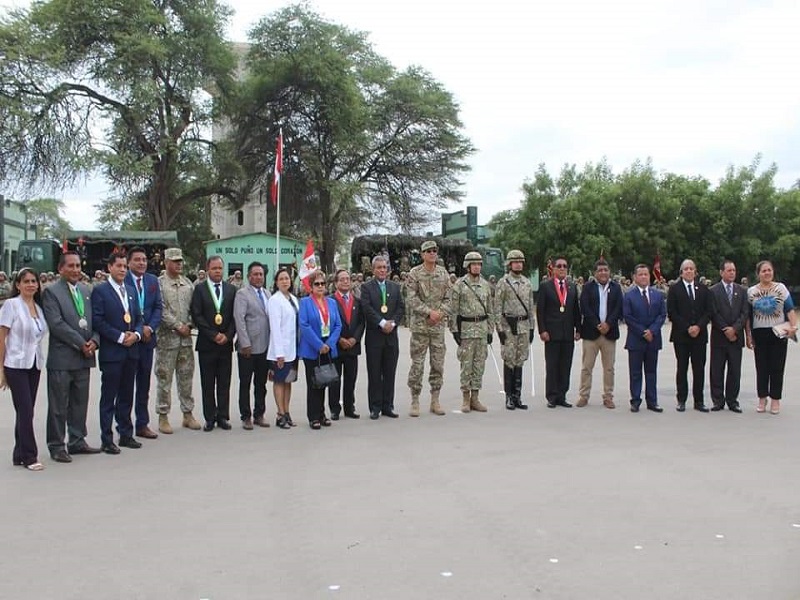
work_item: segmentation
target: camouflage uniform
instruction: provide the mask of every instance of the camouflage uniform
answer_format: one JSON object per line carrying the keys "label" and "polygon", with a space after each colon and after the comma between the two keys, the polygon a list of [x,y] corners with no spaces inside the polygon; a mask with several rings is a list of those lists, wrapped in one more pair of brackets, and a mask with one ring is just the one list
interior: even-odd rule
{"label": "camouflage uniform", "polygon": [[[495,325],[495,318],[490,286],[486,279],[479,275],[475,277],[468,274],[458,279],[452,290],[449,311],[451,332],[459,337],[460,341],[457,356],[461,364],[460,379],[460,386],[463,396],[462,411],[477,410],[482,412],[486,410],[478,400],[478,393],[481,388],[487,354],[487,345],[490,341]],[[467,260],[465,257],[465,269]]]}
{"label": "camouflage uniform", "polygon": [[192,327],[190,312],[190,307],[193,285],[189,279],[182,275],[174,280],[165,274],[159,277],[163,304],[162,320],[158,330],[156,351],[157,411],[160,415],[168,415],[171,407],[171,393],[173,374],[177,374],[177,385],[181,411],[186,415],[194,410],[194,400],[192,396],[192,386],[194,371],[194,353],[192,347],[192,337],[182,337],[174,329],[183,323]]}
{"label": "camouflage uniform", "polygon": [[431,393],[431,412],[441,415],[445,414],[439,406],[439,392],[442,386],[446,347],[445,343],[446,317],[436,324],[428,324],[428,316],[433,310],[447,313],[451,286],[448,272],[441,266],[435,266],[433,272],[429,272],[423,264],[411,268],[406,281],[407,305],[408,309],[406,313],[411,334],[410,349],[411,365],[408,376],[408,383],[412,396],[412,416],[418,416],[419,396],[422,390],[425,357],[430,349],[430,365],[429,382]]}
{"label": "camouflage uniform", "polygon": [[506,397],[506,409],[528,408],[521,402],[523,366],[529,355],[529,350],[534,332],[534,311],[533,288],[529,279],[523,275],[509,272],[499,280],[496,287],[495,304],[497,330],[502,346],[501,355],[504,362],[504,385]]}

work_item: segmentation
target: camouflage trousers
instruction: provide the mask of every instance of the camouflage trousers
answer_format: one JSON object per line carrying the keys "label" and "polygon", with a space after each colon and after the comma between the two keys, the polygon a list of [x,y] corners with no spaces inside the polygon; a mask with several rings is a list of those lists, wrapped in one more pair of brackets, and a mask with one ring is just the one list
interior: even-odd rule
{"label": "camouflage trousers", "polygon": [[444,334],[444,329],[440,328],[436,329],[431,328],[425,331],[411,332],[410,350],[411,366],[409,371],[407,383],[412,395],[419,395],[422,390],[422,384],[424,372],[424,364],[426,355],[430,349],[430,364],[429,383],[431,391],[437,391],[441,389],[443,382],[443,373],[446,349]]}
{"label": "camouflage trousers", "polygon": [[516,335],[509,333],[507,335],[505,344],[502,345],[501,352],[501,356],[503,361],[507,366],[515,368],[522,367],[527,360],[529,355],[529,334],[527,330]]}
{"label": "camouflage trousers", "polygon": [[192,394],[192,389],[194,370],[194,352],[191,346],[182,346],[175,348],[164,349],[156,347],[155,370],[157,385],[157,391],[156,410],[159,415],[169,414],[171,407],[171,395],[173,375],[177,374],[177,389],[182,413],[192,412],[195,404]]}
{"label": "camouflage trousers", "polygon": [[485,368],[486,359],[488,354],[486,338],[483,337],[479,338],[474,338],[462,339],[457,352],[457,357],[461,364],[460,377],[460,387],[461,391],[479,390],[482,388],[482,381]]}

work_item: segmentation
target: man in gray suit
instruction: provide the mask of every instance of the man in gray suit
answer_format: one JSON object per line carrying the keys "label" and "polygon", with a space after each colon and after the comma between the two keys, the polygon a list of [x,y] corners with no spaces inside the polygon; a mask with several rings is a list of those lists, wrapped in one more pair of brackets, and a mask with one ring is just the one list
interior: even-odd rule
{"label": "man in gray suit", "polygon": [[[711,343],[709,380],[711,396],[713,403],[712,411],[722,411],[727,403],[729,410],[738,413],[742,412],[738,400],[740,387],[741,365],[744,340],[744,329],[749,313],[746,289],[736,283],[736,267],[734,262],[726,259],[722,263],[720,270],[721,281],[711,287]],[[727,377],[724,375],[727,364]]]}
{"label": "man in gray suit", "polygon": [[[76,252],[67,252],[60,257],[58,268],[61,279],[44,289],[42,296],[43,311],[49,328],[49,346],[47,362],[48,386],[47,443],[50,454],[54,461],[64,463],[72,462],[71,454],[100,454],[100,449],[89,446],[85,440],[87,433],[86,422],[89,394],[90,369],[96,366],[95,353],[99,344],[99,336],[92,328],[91,292],[88,286],[80,282],[82,276],[80,255]],[[69,435],[68,444],[65,448],[65,433]]]}
{"label": "man in gray suit", "polygon": [[[267,305],[270,294],[264,289],[265,269],[260,262],[252,262],[248,268],[248,284],[242,286],[235,297],[233,310],[236,329],[239,378],[239,408],[244,430],[252,430],[254,425],[269,427],[269,423],[265,417],[266,407],[266,387],[268,370],[266,354],[268,346],[270,333]],[[250,386],[252,380],[255,405],[252,413],[250,405]]]}

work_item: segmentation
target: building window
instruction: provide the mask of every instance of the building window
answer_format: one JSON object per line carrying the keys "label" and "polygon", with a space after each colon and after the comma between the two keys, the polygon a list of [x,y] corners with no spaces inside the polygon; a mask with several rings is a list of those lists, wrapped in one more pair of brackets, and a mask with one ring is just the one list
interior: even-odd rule
{"label": "building window", "polygon": [[242,210],[238,210],[240,211],[237,211],[237,222],[238,226],[243,226],[244,224],[244,214]]}

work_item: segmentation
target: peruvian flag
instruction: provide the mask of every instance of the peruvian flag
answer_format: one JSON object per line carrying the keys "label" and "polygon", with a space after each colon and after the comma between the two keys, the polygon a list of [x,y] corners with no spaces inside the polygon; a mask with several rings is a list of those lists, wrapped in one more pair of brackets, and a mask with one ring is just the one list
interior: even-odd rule
{"label": "peruvian flag", "polygon": [[661,264],[660,254],[657,252],[654,260],[653,267],[653,274],[657,283],[662,279]]}
{"label": "peruvian flag", "polygon": [[281,177],[283,169],[283,142],[282,129],[280,129],[277,145],[274,169],[274,175],[271,190],[271,199],[273,206],[277,205],[278,201]]}
{"label": "peruvian flag", "polygon": [[299,277],[301,280],[305,289],[309,294],[311,291],[311,287],[309,279],[310,275],[317,269],[317,261],[315,255],[313,241],[309,239],[306,246],[299,272]]}

